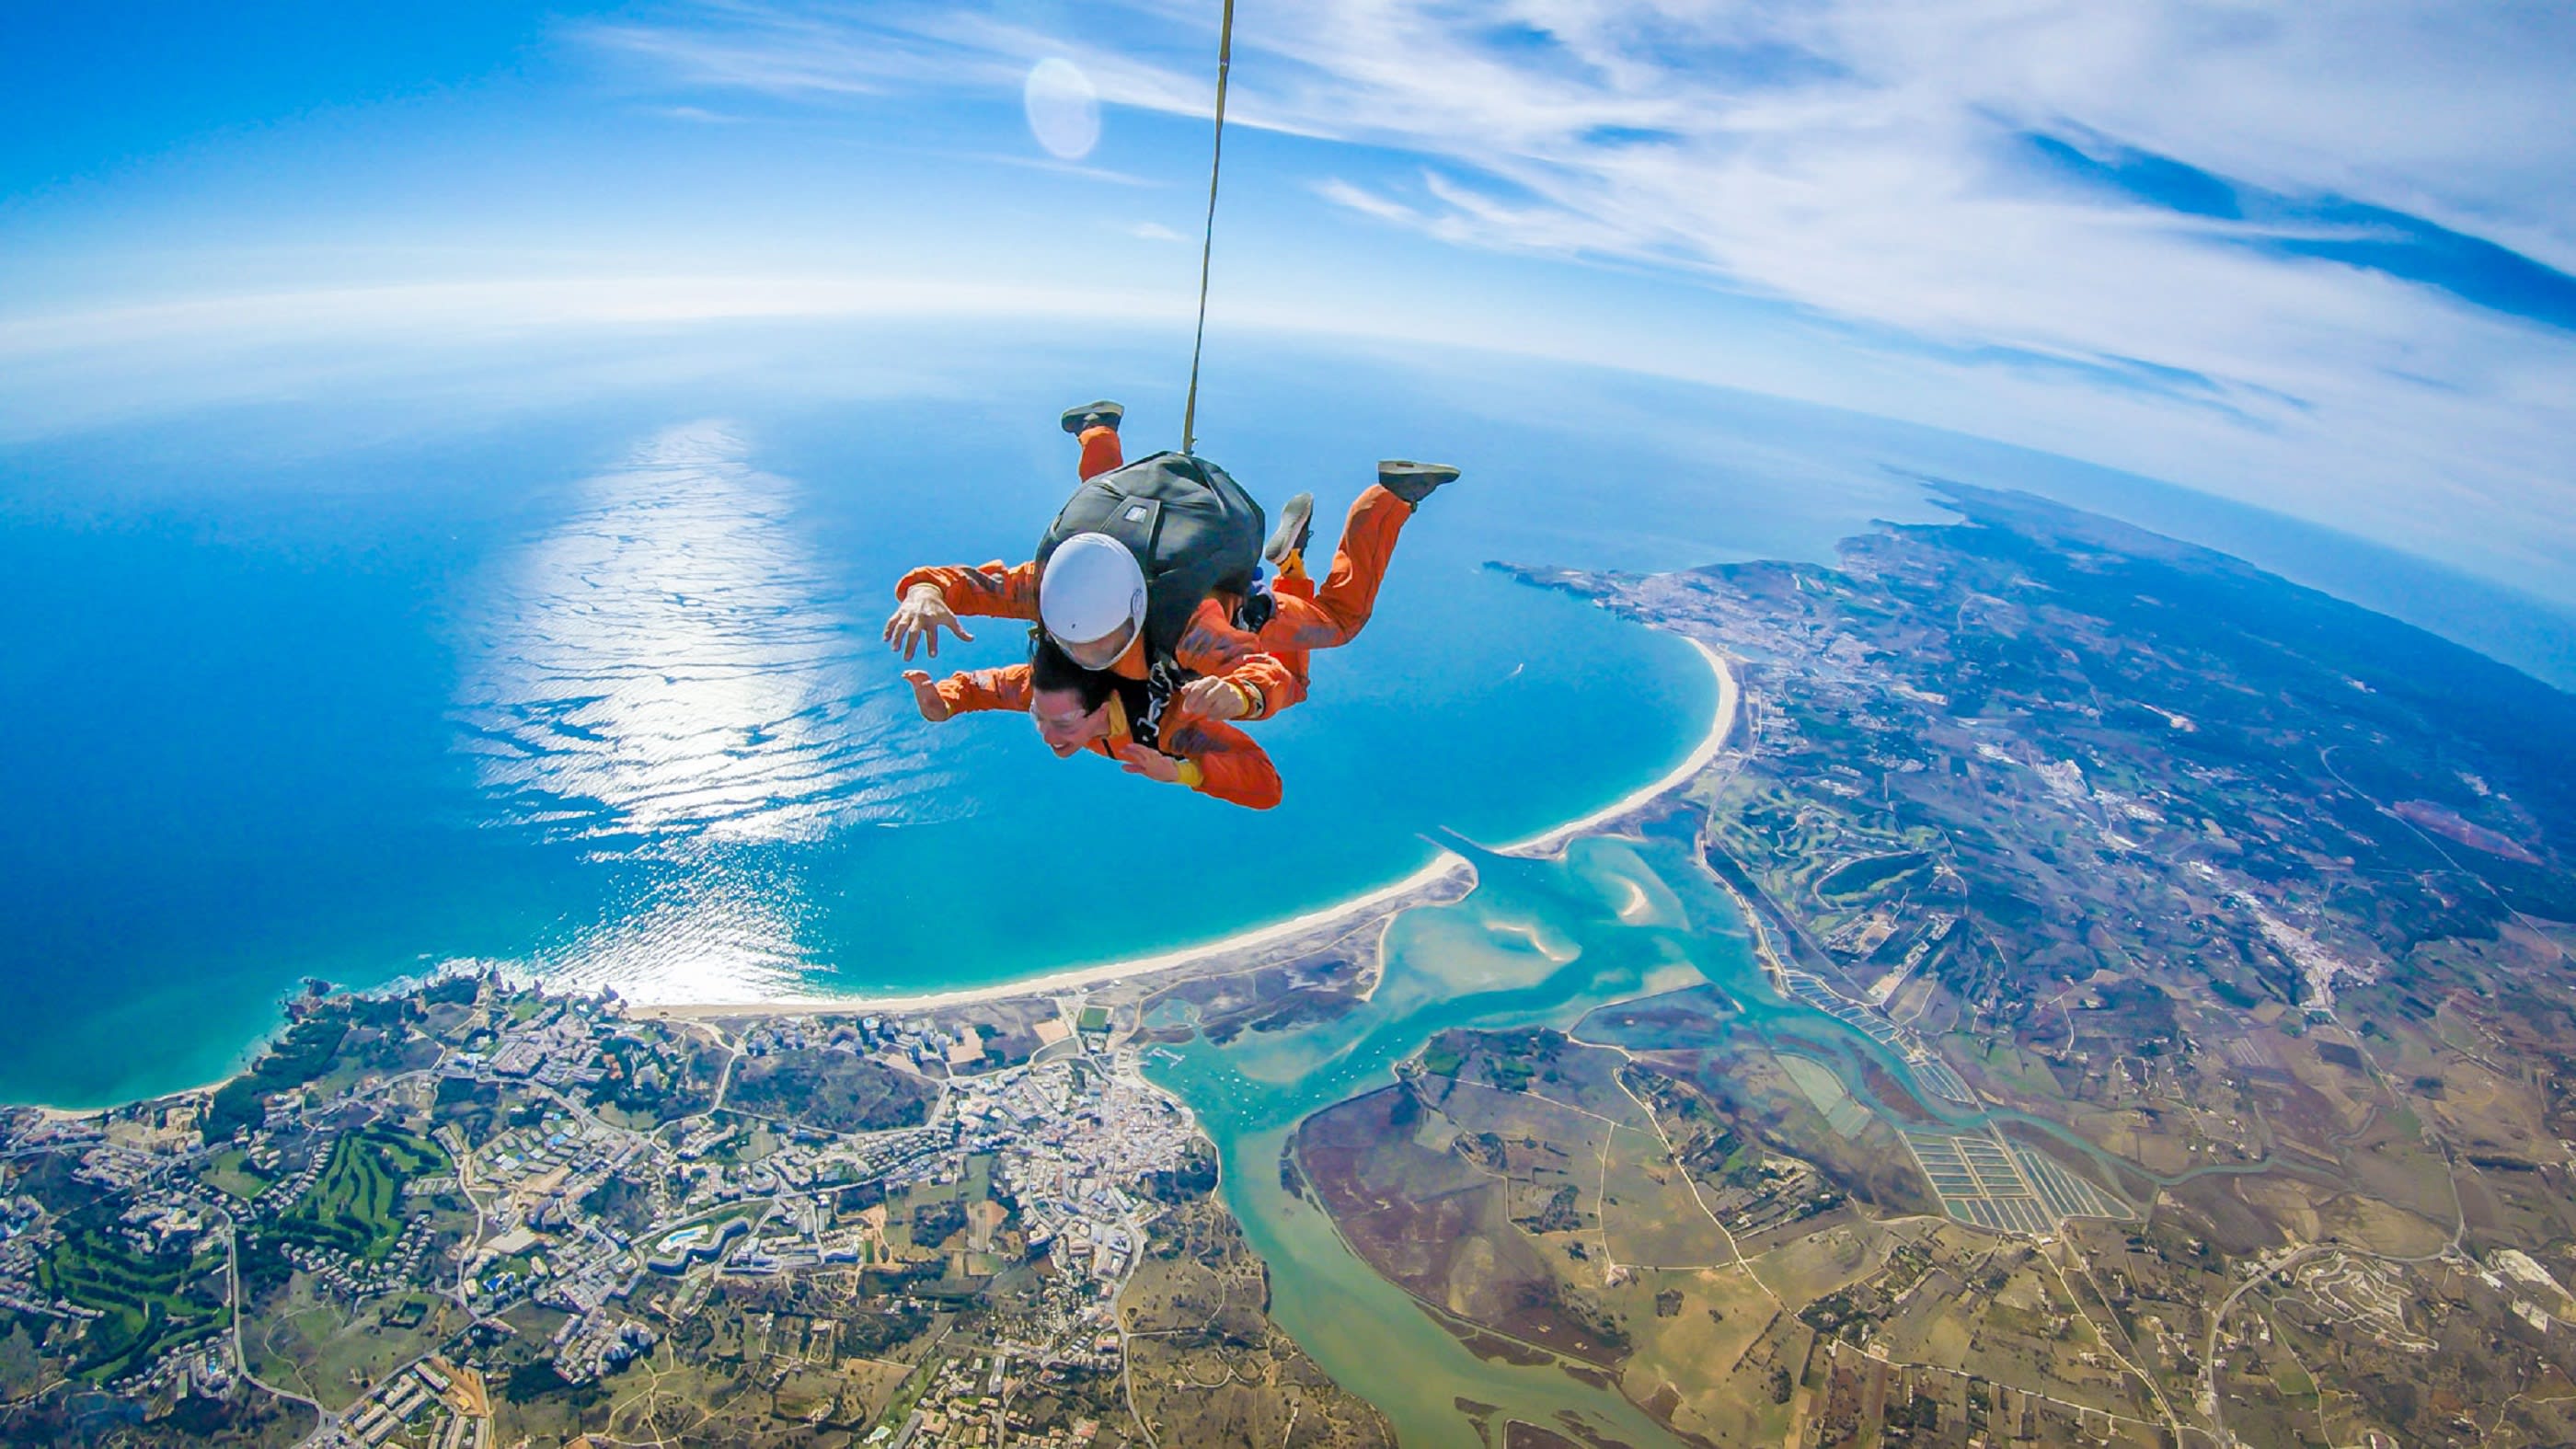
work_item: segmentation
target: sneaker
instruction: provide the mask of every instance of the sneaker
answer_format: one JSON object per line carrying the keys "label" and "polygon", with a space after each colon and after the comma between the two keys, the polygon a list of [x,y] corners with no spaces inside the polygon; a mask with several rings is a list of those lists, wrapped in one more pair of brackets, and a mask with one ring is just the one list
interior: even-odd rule
{"label": "sneaker", "polygon": [[1105,427],[1113,432],[1117,431],[1123,418],[1123,406],[1115,402],[1102,400],[1066,409],[1061,418],[1063,430],[1069,434],[1078,435],[1095,427]]}
{"label": "sneaker", "polygon": [[1302,554],[1311,540],[1314,499],[1312,493],[1299,493],[1288,500],[1281,509],[1278,523],[1264,547],[1263,558],[1274,567],[1284,567],[1290,558]]}
{"label": "sneaker", "polygon": [[1409,504],[1418,506],[1432,491],[1460,477],[1460,469],[1451,466],[1400,460],[1384,460],[1378,466],[1378,483]]}

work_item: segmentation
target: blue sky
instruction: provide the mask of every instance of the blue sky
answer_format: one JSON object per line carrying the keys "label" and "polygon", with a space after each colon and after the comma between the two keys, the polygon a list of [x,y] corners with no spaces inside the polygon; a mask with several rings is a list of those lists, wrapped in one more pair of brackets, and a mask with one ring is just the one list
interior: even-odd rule
{"label": "blue sky", "polygon": [[[2046,449],[2324,521],[2572,602],[2576,597],[2576,101],[2576,13],[2559,6],[1891,3],[1243,2],[1212,328],[1435,339],[1769,391]],[[123,406],[241,384],[241,356],[343,360],[357,352],[702,318],[962,315],[1183,324],[1194,293],[1216,3],[770,4],[617,6],[10,6],[0,58],[0,375],[78,379],[79,407],[20,405],[10,427],[95,425]]]}

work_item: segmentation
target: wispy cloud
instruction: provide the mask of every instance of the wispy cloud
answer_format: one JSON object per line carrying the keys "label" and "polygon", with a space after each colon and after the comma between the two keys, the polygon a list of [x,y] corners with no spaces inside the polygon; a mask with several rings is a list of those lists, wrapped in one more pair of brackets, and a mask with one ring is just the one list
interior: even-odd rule
{"label": "wispy cloud", "polygon": [[[2467,506],[2576,547],[2576,495],[2559,460],[2576,451],[2576,135],[2564,81],[2576,68],[2576,13],[2560,7],[2469,7],[2386,0],[2340,6],[2175,0],[2112,7],[2056,0],[1833,0],[1801,5],[1683,0],[1317,0],[1239,13],[1230,122],[1364,147],[1310,185],[1336,208],[1461,246],[1639,267],[1777,305],[1924,371],[1984,373],[2024,415],[1965,419],[2015,439],[2213,482],[2313,515],[2347,508],[2387,533]],[[666,31],[631,25],[599,33],[692,84],[751,87],[782,97],[891,87],[1013,87],[1035,58],[1070,55],[1111,105],[1205,115],[1214,6],[1142,0],[1054,33],[949,6],[728,6]]]}

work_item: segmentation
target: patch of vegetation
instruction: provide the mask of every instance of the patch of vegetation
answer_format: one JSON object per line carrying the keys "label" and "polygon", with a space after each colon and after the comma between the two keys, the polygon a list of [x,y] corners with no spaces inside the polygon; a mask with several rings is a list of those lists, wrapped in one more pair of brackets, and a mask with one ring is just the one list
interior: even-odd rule
{"label": "patch of vegetation", "polygon": [[419,1000],[426,1005],[472,1005],[478,998],[481,982],[476,976],[461,973],[449,976],[426,987],[419,994]]}
{"label": "patch of vegetation", "polygon": [[1554,1068],[1565,1046],[1563,1035],[1545,1029],[1443,1034],[1437,1044],[1467,1051],[1481,1064],[1486,1081],[1503,1091],[1526,1091],[1534,1079],[1556,1080]]}
{"label": "patch of vegetation", "polygon": [[727,1107],[836,1132],[864,1132],[914,1126],[926,1121],[934,1090],[930,1085],[873,1059],[835,1048],[786,1050],[744,1060],[737,1065],[727,1096]]}
{"label": "patch of vegetation", "polygon": [[574,1408],[586,1408],[605,1399],[607,1391],[594,1381],[577,1386],[562,1377],[550,1360],[522,1363],[510,1371],[502,1385],[503,1396],[512,1404],[523,1405],[556,1396],[566,1396]]}
{"label": "patch of vegetation", "polygon": [[401,1235],[403,1222],[399,1209],[403,1183],[444,1164],[444,1155],[432,1144],[392,1128],[372,1127],[344,1134],[332,1146],[330,1158],[310,1189],[277,1222],[270,1234],[283,1241],[299,1242],[372,1260],[382,1258]]}
{"label": "patch of vegetation", "polygon": [[[1452,1149],[1469,1162],[1485,1170],[1499,1175],[1508,1173],[1509,1167],[1507,1144],[1497,1132],[1482,1130],[1461,1133],[1452,1144]],[[1390,1113],[1390,1126],[1404,1125],[1394,1120],[1397,1114]]]}
{"label": "patch of vegetation", "polygon": [[2254,991],[2224,976],[2213,975],[2208,978],[2207,983],[2212,992],[2224,1003],[2239,1010],[2250,1010],[2259,1004],[2262,998]]}
{"label": "patch of vegetation", "polygon": [[269,1185],[269,1180],[249,1166],[247,1153],[235,1147],[220,1153],[211,1159],[204,1173],[205,1180],[211,1185],[233,1197],[246,1201],[255,1197]]}
{"label": "patch of vegetation", "polygon": [[1584,1217],[1577,1205],[1579,1198],[1578,1189],[1572,1185],[1563,1185],[1556,1188],[1538,1213],[1515,1220],[1522,1226],[1535,1233],[1543,1233],[1578,1230],[1584,1225]]}
{"label": "patch of vegetation", "polygon": [[722,1048],[701,1041],[642,1038],[622,1032],[601,1043],[603,1078],[590,1089],[590,1105],[636,1126],[664,1123],[702,1111],[711,1105],[726,1053]]}
{"label": "patch of vegetation", "polygon": [[0,1338],[0,1396],[15,1401],[33,1392],[43,1383],[43,1368],[38,1339],[28,1331],[26,1318],[14,1318],[6,1338]]}
{"label": "patch of vegetation", "polygon": [[299,1088],[327,1073],[350,1024],[340,1011],[315,1010],[301,1019],[245,1073],[219,1088],[201,1128],[206,1142],[221,1141],[244,1127],[257,1125],[264,1118],[266,1099],[280,1092]]}
{"label": "patch of vegetation", "polygon": [[121,1377],[173,1350],[213,1334],[229,1323],[229,1311],[211,1280],[221,1272],[225,1257],[218,1251],[192,1252],[178,1246],[147,1252],[111,1223],[94,1220],[66,1224],[64,1236],[37,1266],[37,1285],[44,1293],[101,1313],[84,1331],[69,1370],[74,1376],[94,1383]]}
{"label": "patch of vegetation", "polygon": [[968,1221],[964,1203],[952,1199],[919,1204],[914,1210],[911,1222],[911,1238],[915,1244],[925,1248],[936,1248],[952,1236],[965,1230]]}
{"label": "patch of vegetation", "polygon": [[584,1211],[602,1220],[614,1229],[630,1237],[640,1235],[654,1223],[653,1196],[649,1184],[620,1173],[610,1175],[580,1202]]}
{"label": "patch of vegetation", "polygon": [[1905,851],[1896,853],[1862,857],[1846,862],[1816,882],[1815,889],[1819,897],[1849,899],[1865,895],[1885,884],[1928,865],[1931,857],[1920,851]]}
{"label": "patch of vegetation", "polygon": [[1857,1315],[1855,1305],[1848,1292],[1832,1294],[1809,1303],[1797,1315],[1800,1321],[1820,1333],[1833,1333]]}
{"label": "patch of vegetation", "polygon": [[1177,1203],[1203,1197],[1214,1190],[1219,1179],[1218,1164],[1213,1154],[1194,1142],[1180,1166],[1174,1169],[1159,1169],[1146,1174],[1142,1186],[1146,1197],[1165,1203]]}

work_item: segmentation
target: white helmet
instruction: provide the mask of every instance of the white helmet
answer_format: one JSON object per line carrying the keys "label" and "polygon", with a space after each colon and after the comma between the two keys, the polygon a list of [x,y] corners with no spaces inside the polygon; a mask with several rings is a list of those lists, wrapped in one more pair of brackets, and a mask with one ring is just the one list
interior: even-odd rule
{"label": "white helmet", "polygon": [[1146,618],[1147,585],[1138,561],[1126,546],[1108,535],[1087,531],[1064,540],[1047,559],[1039,583],[1040,620],[1050,637],[1086,668],[1105,668],[1123,653]]}

